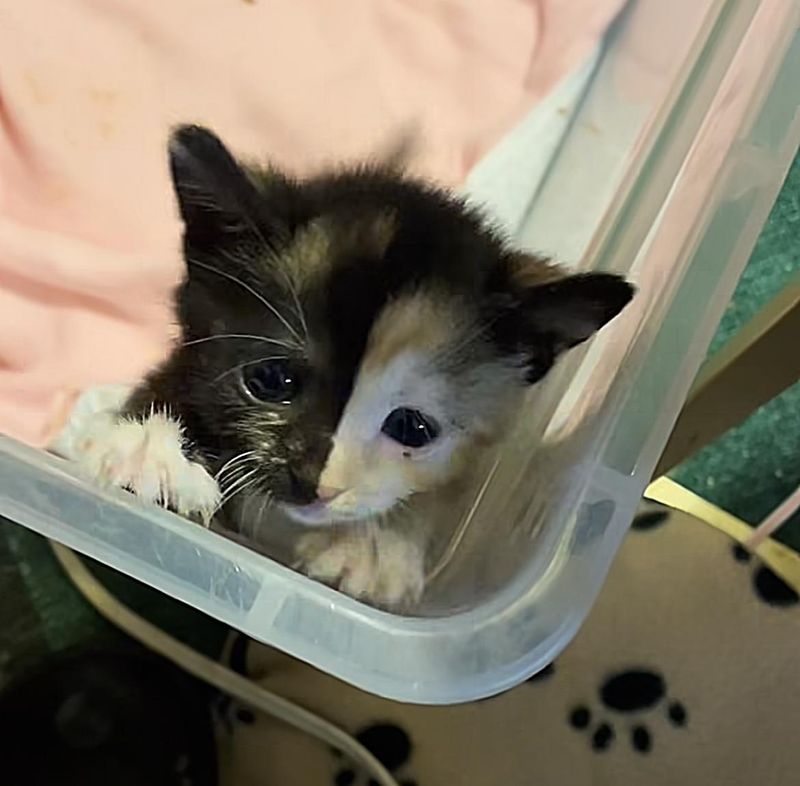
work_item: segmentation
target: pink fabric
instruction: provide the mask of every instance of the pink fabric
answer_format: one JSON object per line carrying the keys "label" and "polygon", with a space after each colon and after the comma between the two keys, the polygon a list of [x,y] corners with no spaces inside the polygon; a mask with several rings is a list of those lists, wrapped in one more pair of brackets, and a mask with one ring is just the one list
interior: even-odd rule
{"label": "pink fabric", "polygon": [[413,126],[424,143],[416,165],[423,174],[455,185],[525,110],[590,52],[622,0],[233,0],[68,0],[0,0],[0,430],[35,444],[45,444],[62,421],[76,392],[88,386],[134,379],[165,353],[171,333],[169,295],[180,274],[179,231],[167,176],[165,142],[170,124],[197,121],[212,126],[237,152],[249,156],[269,155],[277,164],[299,173],[381,151],[402,130]]}

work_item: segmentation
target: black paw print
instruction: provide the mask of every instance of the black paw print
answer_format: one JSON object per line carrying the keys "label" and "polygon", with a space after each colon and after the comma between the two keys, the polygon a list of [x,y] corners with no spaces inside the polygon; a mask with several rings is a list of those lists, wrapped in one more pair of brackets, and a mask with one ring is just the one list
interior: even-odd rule
{"label": "black paw print", "polygon": [[[778,576],[768,567],[762,564],[752,572],[752,585],[757,598],[766,604],[775,607],[783,608],[795,606],[800,602],[800,596],[797,591]],[[734,558],[740,562],[747,563],[751,561],[753,555],[749,551],[739,544],[734,544],[732,550]]]}
{"label": "black paw print", "polygon": [[555,673],[556,668],[555,666],[555,662],[552,662],[526,680],[524,681],[527,683],[534,683],[541,682],[552,677]]}
{"label": "black paw print", "polygon": [[[523,682],[530,684],[544,682],[554,675],[556,669],[555,662],[551,662]],[[483,703],[493,701],[509,694],[520,686],[516,686],[505,691],[488,697],[476,700],[475,703]]]}
{"label": "black paw print", "polygon": [[[653,736],[649,727],[643,722],[648,716],[656,717],[652,711],[660,704],[666,703],[666,719],[673,727],[684,727],[688,720],[687,712],[682,702],[666,700],[666,687],[663,677],[655,672],[643,669],[634,669],[611,675],[599,688],[599,695],[603,708],[628,716],[644,715],[641,721],[629,725],[630,743],[633,749],[640,753],[649,753],[653,746]],[[575,730],[591,730],[591,747],[598,752],[609,749],[617,735],[617,729],[611,721],[602,721],[590,729],[593,719],[592,713],[588,707],[580,705],[571,710],[568,721]]]}
{"label": "black paw print", "polygon": [[670,512],[662,508],[653,508],[638,513],[631,524],[631,530],[641,532],[649,531],[657,528],[668,522]]}
{"label": "black paw print", "polygon": [[[365,747],[396,777],[406,766],[410,759],[413,748],[409,735],[397,725],[389,722],[379,722],[366,727],[355,735],[357,740]],[[358,786],[365,781],[356,770],[348,765],[342,764],[335,772],[332,786]],[[417,786],[417,781],[408,778],[399,781],[400,786]],[[379,786],[376,780],[369,779],[366,786]],[[337,756],[341,758],[340,752],[335,752]]]}

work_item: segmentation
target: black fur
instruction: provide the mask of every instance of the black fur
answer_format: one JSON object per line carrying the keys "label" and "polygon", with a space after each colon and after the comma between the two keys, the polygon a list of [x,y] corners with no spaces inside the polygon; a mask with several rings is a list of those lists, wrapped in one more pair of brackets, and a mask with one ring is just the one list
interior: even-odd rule
{"label": "black fur", "polygon": [[[530,383],[543,377],[561,351],[587,338],[622,309],[632,295],[632,287],[613,275],[586,275],[552,282],[554,269],[535,259],[549,283],[533,288],[514,279],[519,259],[474,211],[450,194],[380,167],[357,169],[296,182],[268,169],[241,169],[214,134],[193,126],[177,130],[170,145],[172,172],[185,231],[186,279],[177,292],[177,311],[185,342],[131,399],[131,413],[144,413],[152,404],[168,406],[183,421],[198,456],[211,468],[249,448],[263,451],[264,465],[259,486],[282,500],[302,502],[312,500],[336,425],[350,394],[372,324],[385,305],[400,294],[424,288],[456,302],[482,331],[482,351],[519,357]],[[327,263],[297,289],[310,339],[304,351],[290,351],[249,339],[202,340],[219,334],[244,334],[293,341],[292,332],[258,298],[263,295],[300,333],[293,293],[288,288],[281,260],[301,231],[323,216],[331,232]],[[272,407],[274,417],[286,422],[269,428],[262,419],[267,411],[242,397],[236,373],[225,372],[247,360],[288,353],[303,388],[292,405]],[[352,241],[353,226],[388,215],[394,227],[385,249]],[[253,433],[260,428],[266,447]]]}

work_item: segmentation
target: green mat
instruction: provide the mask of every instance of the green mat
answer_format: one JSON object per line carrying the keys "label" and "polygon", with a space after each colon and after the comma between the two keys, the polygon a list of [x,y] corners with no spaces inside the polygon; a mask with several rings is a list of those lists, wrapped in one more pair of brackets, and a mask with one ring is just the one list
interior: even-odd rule
{"label": "green mat", "polygon": [[[800,484],[800,384],[799,382],[712,444],[699,452],[670,474],[674,479],[725,510],[752,524],[758,523]],[[710,348],[710,355],[717,351],[800,270],[800,155],[794,161]],[[777,538],[800,551],[800,515],[796,517],[778,533]],[[800,336],[798,346],[789,349],[800,352]]]}

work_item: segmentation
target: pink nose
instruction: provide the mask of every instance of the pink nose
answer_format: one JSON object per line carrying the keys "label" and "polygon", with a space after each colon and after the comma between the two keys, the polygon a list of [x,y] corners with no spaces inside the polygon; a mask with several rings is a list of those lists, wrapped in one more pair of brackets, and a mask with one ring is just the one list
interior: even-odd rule
{"label": "pink nose", "polygon": [[320,485],[317,490],[317,495],[319,499],[325,502],[329,502],[341,494],[343,490],[338,488],[328,486]]}

